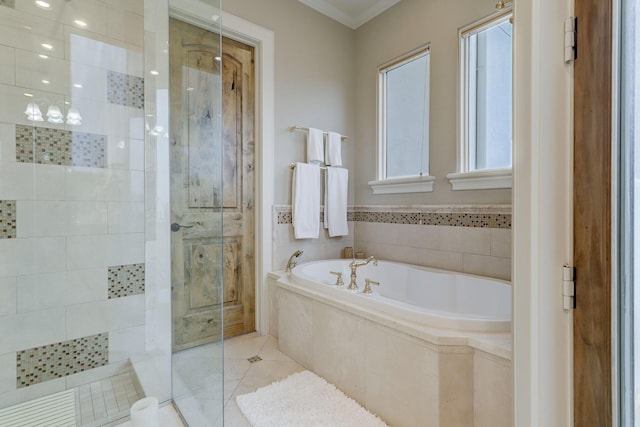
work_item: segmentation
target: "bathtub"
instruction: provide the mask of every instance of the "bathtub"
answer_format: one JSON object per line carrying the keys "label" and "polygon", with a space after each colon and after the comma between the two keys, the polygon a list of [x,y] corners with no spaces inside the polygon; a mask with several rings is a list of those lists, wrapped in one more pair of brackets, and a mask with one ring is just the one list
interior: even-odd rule
{"label": "bathtub", "polygon": [[[287,280],[290,286],[297,287],[302,291],[320,296],[324,299],[334,299],[338,302],[419,326],[478,332],[502,332],[509,331],[511,327],[511,287],[510,282],[465,274],[380,260],[376,266],[372,263],[357,269],[358,291],[351,291],[347,289],[350,279],[349,260],[336,259],[304,263],[294,268]],[[381,283],[380,286],[372,286],[373,293],[366,295],[360,292],[364,289],[365,278]],[[345,285],[340,287],[335,286],[336,278],[330,271],[341,272]]]}

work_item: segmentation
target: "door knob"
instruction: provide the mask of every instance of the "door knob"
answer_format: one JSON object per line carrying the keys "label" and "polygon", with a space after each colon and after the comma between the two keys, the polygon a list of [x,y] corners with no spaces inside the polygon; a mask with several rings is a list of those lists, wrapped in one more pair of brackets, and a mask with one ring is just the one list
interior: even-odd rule
{"label": "door knob", "polygon": [[171,231],[176,232],[180,230],[182,228],[193,228],[193,225],[181,225],[177,223],[172,223],[171,226]]}

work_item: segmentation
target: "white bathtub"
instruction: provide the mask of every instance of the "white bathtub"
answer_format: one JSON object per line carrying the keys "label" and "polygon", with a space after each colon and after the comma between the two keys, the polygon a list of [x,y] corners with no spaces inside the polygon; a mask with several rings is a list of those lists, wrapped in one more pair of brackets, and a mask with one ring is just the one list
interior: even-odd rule
{"label": "white bathtub", "polygon": [[[289,282],[294,286],[335,299],[339,302],[350,304],[378,313],[383,313],[393,318],[431,327],[481,332],[500,332],[509,331],[511,326],[511,287],[509,282],[477,276],[386,261],[379,261],[376,267],[373,263],[357,269],[357,283],[360,289],[356,292],[347,290],[350,278],[349,260],[338,259],[305,263],[295,267],[289,277]],[[364,288],[365,278],[380,282],[380,287],[372,286],[373,294],[367,295],[360,293]],[[342,272],[345,285],[341,287],[334,286],[337,277],[329,271]]]}

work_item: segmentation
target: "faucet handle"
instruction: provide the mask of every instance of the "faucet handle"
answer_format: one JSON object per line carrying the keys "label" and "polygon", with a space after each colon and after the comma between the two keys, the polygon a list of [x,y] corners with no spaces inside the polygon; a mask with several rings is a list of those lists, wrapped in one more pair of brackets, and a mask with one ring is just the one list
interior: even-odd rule
{"label": "faucet handle", "polygon": [[335,286],[343,286],[344,284],[342,277],[342,272],[338,272],[330,271],[330,274],[333,274],[337,276]]}
{"label": "faucet handle", "polygon": [[367,278],[366,280],[365,278],[365,287],[362,293],[368,295],[373,293],[372,288],[371,290],[371,285],[379,286],[381,284],[380,283]]}

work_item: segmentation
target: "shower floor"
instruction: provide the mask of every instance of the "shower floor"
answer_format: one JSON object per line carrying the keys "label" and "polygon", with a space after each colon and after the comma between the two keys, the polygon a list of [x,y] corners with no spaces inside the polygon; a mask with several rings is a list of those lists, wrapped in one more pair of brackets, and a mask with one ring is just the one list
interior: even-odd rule
{"label": "shower floor", "polygon": [[101,426],[128,416],[131,406],[138,400],[143,397],[135,385],[133,373],[127,372],[109,378],[87,384],[76,388],[76,420],[79,425],[86,427],[94,427]]}

